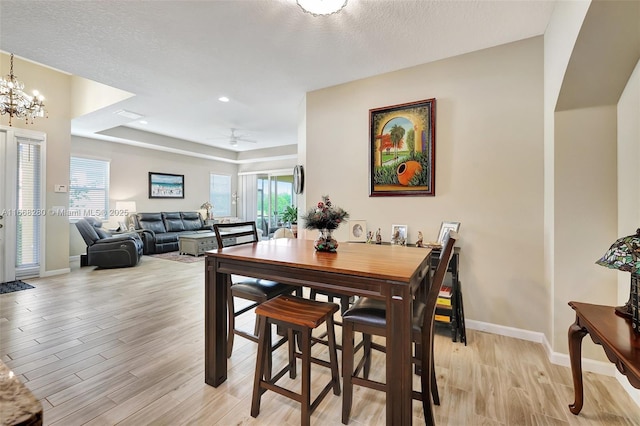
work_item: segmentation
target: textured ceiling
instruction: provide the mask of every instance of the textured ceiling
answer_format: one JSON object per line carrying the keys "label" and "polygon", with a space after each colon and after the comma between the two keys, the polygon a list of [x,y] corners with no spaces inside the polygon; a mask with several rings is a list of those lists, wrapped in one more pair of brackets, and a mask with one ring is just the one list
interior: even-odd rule
{"label": "textured ceiling", "polygon": [[[297,144],[298,110],[306,92],[526,38],[543,34],[553,9],[554,1],[530,0],[511,1],[351,0],[341,13],[323,17],[315,17],[302,11],[293,0],[177,1],[79,1],[74,0],[32,1],[1,0],[0,5],[0,50],[82,77],[136,94],[127,100],[72,121],[72,134],[94,137],[116,126],[123,126],[203,144],[239,151]],[[225,138],[231,127],[240,129],[239,133],[258,142],[254,144],[240,142],[234,149]],[[121,108],[144,115],[147,125],[114,116],[113,112]],[[223,104],[216,99],[223,94],[232,100]]]}

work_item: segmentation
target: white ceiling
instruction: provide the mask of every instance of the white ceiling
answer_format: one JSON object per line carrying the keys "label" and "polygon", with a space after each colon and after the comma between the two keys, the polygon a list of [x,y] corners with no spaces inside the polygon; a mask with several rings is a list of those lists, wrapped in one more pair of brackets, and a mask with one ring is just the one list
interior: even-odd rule
{"label": "white ceiling", "polygon": [[[122,126],[239,152],[297,143],[297,124],[300,106],[306,92],[543,34],[556,1],[534,0],[443,0],[349,0],[347,7],[338,14],[318,18],[303,12],[293,0],[171,1],[148,0],[106,1],[48,0],[44,1],[2,0],[0,4],[0,50],[135,94],[129,99],[72,121],[72,134],[102,138],[98,133],[118,126]],[[231,128],[241,129],[236,133],[257,141],[232,147],[226,138]],[[113,115],[120,108],[143,115],[147,125]],[[223,104],[216,99],[227,95],[232,101]],[[113,139],[126,143],[134,140],[126,136]],[[123,129],[113,129],[114,134],[124,135]],[[38,87],[46,95],[47,87]],[[36,82],[25,82],[28,87]]]}

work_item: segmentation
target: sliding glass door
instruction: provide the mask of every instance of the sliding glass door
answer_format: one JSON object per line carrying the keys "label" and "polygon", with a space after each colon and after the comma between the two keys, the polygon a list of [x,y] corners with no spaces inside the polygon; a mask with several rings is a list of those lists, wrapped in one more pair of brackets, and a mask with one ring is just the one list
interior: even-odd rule
{"label": "sliding glass door", "polygon": [[295,198],[293,190],[293,174],[274,175],[266,174],[259,174],[257,177],[257,211],[258,209],[256,224],[262,229],[264,237],[269,237],[280,227],[284,226],[281,219],[283,213],[287,206],[295,205]]}

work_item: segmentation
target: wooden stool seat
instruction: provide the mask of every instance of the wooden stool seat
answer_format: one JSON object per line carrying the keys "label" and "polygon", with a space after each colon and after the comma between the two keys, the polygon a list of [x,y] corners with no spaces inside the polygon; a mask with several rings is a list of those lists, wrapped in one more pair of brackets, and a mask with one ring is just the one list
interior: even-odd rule
{"label": "wooden stool seat", "polygon": [[324,303],[296,297],[277,297],[261,304],[255,310],[256,315],[260,315],[265,316],[273,320],[277,320],[296,325],[313,329],[324,323],[328,316],[332,316],[339,308],[338,304],[330,303]]}
{"label": "wooden stool seat", "polygon": [[[256,308],[258,319],[259,336],[251,411],[252,418],[259,415],[261,395],[268,389],[301,403],[301,425],[310,425],[310,415],[332,388],[335,395],[341,395],[333,317],[339,308],[338,304],[310,300],[290,295],[280,295],[263,303]],[[271,368],[272,347],[271,342],[271,323],[287,329],[289,348],[289,363],[272,377]],[[311,331],[326,322],[330,362],[311,357]],[[311,403],[311,362],[331,369],[331,380]],[[300,395],[275,384],[287,371],[293,380],[296,376],[296,358],[302,358],[302,387]],[[295,332],[300,336],[301,353],[295,352]]]}

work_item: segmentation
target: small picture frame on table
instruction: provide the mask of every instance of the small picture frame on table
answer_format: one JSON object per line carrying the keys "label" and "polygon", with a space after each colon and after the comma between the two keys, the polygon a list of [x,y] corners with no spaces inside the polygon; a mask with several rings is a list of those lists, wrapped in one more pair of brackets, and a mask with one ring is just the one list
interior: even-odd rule
{"label": "small picture frame on table", "polygon": [[349,242],[367,242],[367,228],[365,220],[351,220],[348,222],[349,230]]}
{"label": "small picture frame on table", "polygon": [[398,245],[406,245],[406,242],[408,234],[408,229],[407,225],[397,225],[393,224],[391,230],[391,244]]}
{"label": "small picture frame on table", "polygon": [[438,236],[437,243],[441,245],[443,245],[442,244],[447,233],[451,230],[458,232],[460,227],[460,222],[443,221],[441,224],[440,230]]}

